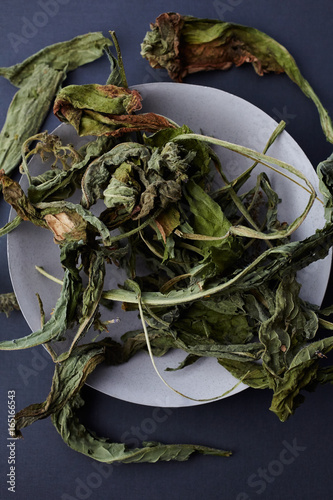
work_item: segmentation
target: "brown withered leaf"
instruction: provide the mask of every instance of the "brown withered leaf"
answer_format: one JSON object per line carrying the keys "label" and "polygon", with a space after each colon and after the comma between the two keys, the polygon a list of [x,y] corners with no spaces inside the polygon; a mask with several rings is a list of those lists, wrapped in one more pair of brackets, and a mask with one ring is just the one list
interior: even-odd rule
{"label": "brown withered leaf", "polygon": [[0,183],[2,186],[3,192],[3,196],[6,202],[10,204],[14,209],[22,220],[31,220],[34,224],[39,225],[46,227],[45,221],[40,217],[36,209],[30,202],[23,191],[19,184],[15,181],[11,179],[6,175],[3,169],[0,172]]}
{"label": "brown withered leaf", "polygon": [[[91,132],[86,135],[103,135],[117,137],[121,136],[127,133],[139,131],[155,132],[165,128],[172,128],[174,127],[165,117],[152,113],[142,113],[144,114],[132,115],[110,115],[109,117],[101,116],[96,118],[101,120],[99,126],[104,125],[106,130],[100,134]],[[93,113],[89,113],[91,117]],[[98,126],[97,131],[98,133]]]}
{"label": "brown withered leaf", "polygon": [[[246,62],[252,63],[255,70],[260,75],[272,71],[280,73],[285,71],[276,59],[262,49],[259,44],[254,43],[255,34],[258,42],[262,33],[255,29],[216,20],[200,19],[171,12],[161,14],[151,26],[152,32],[147,34],[142,45],[142,55],[148,59],[152,67],[165,67],[168,71],[171,78],[180,82],[186,75],[194,72],[218,69],[222,70],[229,69],[232,65],[239,66]],[[163,41],[159,49],[157,41]]]}
{"label": "brown withered leaf", "polygon": [[112,85],[87,84],[85,85],[70,85],[62,89],[58,94],[55,101],[53,109],[54,113],[59,119],[73,123],[79,120],[84,110],[89,109],[107,114],[130,114],[142,108],[142,99],[138,91]]}
{"label": "brown withered leaf", "polygon": [[164,242],[166,242],[166,238],[172,233],[175,228],[179,226],[180,222],[180,213],[174,205],[170,205],[167,209],[162,212],[155,220],[155,222],[163,238]]}
{"label": "brown withered leaf", "polygon": [[55,101],[53,110],[55,114],[60,120],[71,124],[80,136],[93,135],[99,136],[104,135],[118,137],[128,132],[144,130],[148,132],[154,132],[164,128],[173,127],[167,119],[154,113],[147,113],[136,115],[132,114],[142,108],[142,96],[135,90],[111,85],[107,85],[87,84],[89,85],[71,85],[66,87],[59,92]]}
{"label": "brown withered leaf", "polygon": [[86,237],[86,224],[80,216],[74,212],[72,213],[61,212],[57,214],[46,214],[44,218],[48,226],[51,230],[53,232],[55,241],[58,242],[64,241],[69,234],[73,236],[74,232],[79,234],[73,239],[78,240],[80,239],[79,232],[83,239],[87,238]]}
{"label": "brown withered leaf", "polygon": [[214,19],[202,19],[191,16],[183,16],[173,12],[161,14],[151,26],[151,31],[147,33],[141,46],[141,55],[148,60],[152,68],[165,68],[173,80],[181,82],[186,75],[200,71],[215,70],[226,70],[233,65],[239,66],[245,63],[251,63],[257,74],[262,75],[269,72],[280,73],[285,73],[293,82],[297,84],[304,94],[313,101],[318,111],[322,128],[329,142],[333,143],[333,126],[328,113],[307,80],[302,75],[294,59],[285,47],[268,35],[254,28],[237,24]]}

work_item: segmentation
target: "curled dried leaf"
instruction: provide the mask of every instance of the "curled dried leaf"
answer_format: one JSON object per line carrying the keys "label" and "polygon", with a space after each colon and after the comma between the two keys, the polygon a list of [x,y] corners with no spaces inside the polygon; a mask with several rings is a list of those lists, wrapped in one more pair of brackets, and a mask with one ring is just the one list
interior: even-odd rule
{"label": "curled dried leaf", "polygon": [[61,90],[56,97],[53,110],[56,116],[62,121],[72,125],[80,136],[93,135],[107,135],[118,137],[128,132],[144,130],[150,132],[154,132],[161,129],[174,126],[167,119],[154,113],[149,113],[134,115],[133,113],[141,109],[141,96],[137,91],[122,87],[118,87],[114,85],[106,85],[89,84],[85,85],[70,85]]}
{"label": "curled dried leaf", "polygon": [[141,55],[147,59],[153,68],[165,68],[173,80],[180,82],[189,74],[200,71],[215,70],[226,70],[233,65],[239,66],[245,63],[251,63],[259,76],[269,72],[286,73],[291,80],[296,83],[306,96],[312,100],[317,107],[323,131],[328,141],[333,143],[333,127],[330,117],[307,80],[302,75],[294,59],[285,47],[266,34],[254,28],[214,19],[202,19],[191,16],[184,16],[173,12],[161,14],[151,26],[151,31],[146,34],[142,44]]}
{"label": "curled dried leaf", "polygon": [[54,215],[52,214],[45,214],[44,218],[49,227],[53,231],[54,235],[56,241],[63,241],[66,235],[72,231],[75,227],[74,223],[67,213],[63,212]]}

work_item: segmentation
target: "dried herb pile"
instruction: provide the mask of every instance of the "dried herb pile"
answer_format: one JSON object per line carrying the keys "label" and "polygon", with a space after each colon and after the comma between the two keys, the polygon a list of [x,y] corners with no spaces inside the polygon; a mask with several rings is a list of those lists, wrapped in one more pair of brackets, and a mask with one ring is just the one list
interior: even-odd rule
{"label": "dried herb pile", "polygon": [[[194,445],[166,445],[159,443],[144,443],[140,449],[134,449],[96,437],[77,420],[76,411],[84,404],[79,392],[88,376],[102,361],[111,364],[124,363],[141,350],[148,350],[151,357],[163,355],[171,349],[184,350],[184,359],[180,366],[169,369],[185,369],[202,357],[212,357],[238,379],[253,388],[270,389],[272,393],[271,409],[281,421],[286,421],[303,400],[302,390],[333,381],[333,367],[322,362],[333,346],[333,336],[319,334],[319,325],[331,331],[333,324],[324,318],[332,312],[301,300],[296,272],[328,254],[333,242],[333,156],[322,162],[317,169],[325,205],[326,225],[301,242],[289,238],[306,217],[317,195],[307,179],[291,165],[270,157],[266,152],[284,128],[284,123],[279,124],[262,153],[218,139],[193,133],[185,124],[178,124],[153,113],[141,114],[141,97],[137,91],[128,89],[119,52],[117,61],[107,48],[112,73],[105,85],[70,85],[59,90],[54,103],[54,111],[61,121],[72,124],[79,135],[93,135],[97,137],[78,150],[45,132],[25,138],[22,148],[22,170],[27,176],[30,186],[25,194],[19,184],[8,177],[8,166],[0,175],[4,199],[17,211],[17,217],[0,232],[5,235],[23,221],[51,230],[60,249],[60,258],[64,271],[61,293],[50,319],[44,320],[41,329],[23,338],[0,342],[0,350],[19,349],[44,344],[55,362],[55,371],[50,394],[45,402],[27,407],[16,415],[15,436],[21,436],[21,429],[39,419],[49,416],[66,443],[74,449],[103,462],[154,462],[160,460],[186,460],[192,452],[229,456],[231,452]],[[209,47],[223,47],[221,68],[251,59],[258,71],[290,69],[290,54],[271,49],[278,65],[260,56],[260,32],[223,23],[166,14],[160,17],[144,41],[142,53],[179,79],[192,70],[207,69],[205,59],[214,60]],[[278,207],[281,201],[260,165],[274,166],[285,174],[296,174],[304,187],[308,202],[303,212],[287,223],[279,220]],[[115,342],[100,316],[100,304],[111,306],[114,301],[121,301],[125,310],[137,310],[143,328],[125,333],[121,343]],[[253,160],[253,165],[235,179],[228,179],[211,144],[232,150]],[[115,290],[105,290],[104,281],[107,266],[119,266],[126,270],[128,279]],[[54,158],[53,167],[37,177],[31,175],[27,161],[32,154]],[[76,331],[69,348],[57,354],[54,345],[65,338],[70,328]],[[102,334],[103,339],[84,345],[84,335],[92,328]],[[145,261],[150,272],[138,275],[138,259]],[[190,63],[188,43],[196,45],[195,64]],[[330,121],[317,101],[329,137]],[[98,216],[91,210],[100,201],[105,205]],[[235,43],[239,49],[237,59],[228,56]],[[79,190],[81,203],[74,203],[68,199]],[[250,177],[255,179],[249,189],[246,184]],[[169,66],[173,60],[177,68]]]}

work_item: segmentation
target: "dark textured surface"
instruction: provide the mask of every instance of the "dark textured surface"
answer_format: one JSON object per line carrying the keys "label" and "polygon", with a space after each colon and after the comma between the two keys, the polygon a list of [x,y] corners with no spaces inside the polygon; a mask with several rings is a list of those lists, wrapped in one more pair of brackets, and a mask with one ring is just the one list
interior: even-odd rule
{"label": "dark textured surface", "polygon": [[[1,352],[0,417],[0,500],[89,499],[186,499],[231,500],[260,499],[279,500],[331,498],[333,493],[331,466],[332,445],[329,432],[332,421],[332,387],[324,387],[306,396],[305,402],[288,422],[281,424],[269,410],[270,395],[268,391],[248,390],[225,400],[197,407],[157,411],[153,408],[130,404],[108,397],[88,388],[82,391],[87,403],[81,417],[83,421],[98,433],[116,440],[134,441],[145,439],[167,442],[192,442],[234,450],[232,458],[195,456],[185,463],[173,463],[101,466],[69,449],[54,429],[49,419],[35,423],[24,431],[24,439],[16,443],[16,494],[7,491],[8,458],[7,431],[7,392],[14,389],[17,410],[31,403],[43,401],[49,392],[53,368],[42,347],[26,351]],[[298,62],[301,70],[320,97],[325,107],[333,114],[332,28],[333,4],[328,0],[315,3],[309,0],[277,1],[268,0],[182,1],[130,1],[44,0],[27,2],[3,0],[1,4],[0,33],[0,67],[15,64],[45,46],[90,31],[116,31],[122,50],[129,85],[155,81],[169,81],[164,71],[153,72],[139,54],[141,42],[152,21],[162,12],[174,11],[199,17],[218,18],[255,27],[274,37],[288,48]],[[288,130],[301,146],[314,166],[332,152],[321,131],[315,106],[285,76],[269,75],[260,79],[249,65],[223,73],[219,72],[191,75],[185,82],[215,87],[231,92],[248,100],[276,119],[288,120]],[[108,62],[102,59],[70,74],[66,83],[103,83],[108,75]],[[29,334],[29,328],[18,311],[9,318],[0,316],[1,338],[11,338]],[[9,292],[11,288],[7,267],[6,242],[4,237],[0,241],[0,293]],[[5,80],[0,79],[0,124],[4,121],[7,108],[16,89]],[[7,221],[9,208],[0,200],[0,226]],[[58,123],[57,119],[50,115],[44,127],[51,131]],[[326,306],[331,303],[333,284],[330,280],[325,300]]]}

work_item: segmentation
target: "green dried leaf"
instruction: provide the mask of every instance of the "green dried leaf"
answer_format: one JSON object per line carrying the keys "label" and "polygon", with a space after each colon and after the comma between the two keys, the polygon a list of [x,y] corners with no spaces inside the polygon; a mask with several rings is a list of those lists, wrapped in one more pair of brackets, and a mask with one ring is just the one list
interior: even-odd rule
{"label": "green dried leaf", "polygon": [[79,326],[77,331],[71,342],[70,348],[55,358],[54,361],[61,362],[68,358],[78,341],[82,338],[92,325],[98,313],[98,310],[103,290],[105,273],[105,264],[103,252],[89,252],[87,259],[89,263],[88,276],[89,281],[82,294],[82,302],[79,321]]}
{"label": "green dried leaf", "polygon": [[36,133],[40,129],[49,110],[53,98],[65,77],[65,72],[56,70],[46,64],[39,64],[35,69],[30,78],[16,93],[12,101],[8,110],[6,120],[0,134],[0,163],[6,174],[11,173],[20,161],[21,155],[21,146],[28,138]]}
{"label": "green dried leaf", "polygon": [[[212,339],[208,339],[195,333],[191,333],[181,329],[177,333],[177,322],[172,328],[164,329],[159,329],[147,327],[150,343],[153,351],[157,355],[161,355],[167,352],[170,348],[180,349],[194,357],[210,357],[220,359],[228,359],[243,362],[259,359],[263,351],[263,346],[258,342],[243,344],[224,344]],[[122,359],[127,360],[134,355],[140,350],[146,350],[147,346],[144,334],[139,330],[131,334],[134,336],[123,336],[124,344],[124,353]]]}
{"label": "green dried leaf", "polygon": [[319,368],[317,373],[316,382],[321,384],[330,383],[332,384],[333,382],[333,366],[328,366],[330,367],[320,368]]}
{"label": "green dried leaf", "polygon": [[152,153],[147,165],[146,174],[150,182],[153,182],[164,179],[168,180],[171,174],[174,180],[183,181],[187,181],[188,177],[186,172],[196,156],[195,150],[188,152],[175,143],[173,142],[168,142],[162,147],[153,149]]}
{"label": "green dried leaf", "polygon": [[118,462],[129,463],[165,461],[174,460],[182,461],[187,460],[192,453],[197,452],[204,454],[223,456],[230,456],[231,452],[203,446],[182,444],[168,445],[157,443],[143,443],[143,448],[128,449],[124,443],[111,443],[104,438],[97,437],[94,433],[90,432],[81,424],[76,415],[77,410],[85,403],[79,393],[88,376],[105,357],[103,344],[96,343],[78,347],[74,350],[71,357],[62,363],[56,365],[51,390],[45,402],[32,405],[20,411],[15,418],[15,432],[14,437],[21,437],[21,429],[33,423],[37,420],[51,416],[53,424],[64,440],[71,448],[96,460],[108,463]]}
{"label": "green dried leaf", "polygon": [[[193,158],[191,158],[191,163],[197,171],[192,174],[196,177],[198,172],[202,176],[207,175],[210,169],[210,165],[212,160],[215,156],[212,150],[204,142],[197,140],[190,141],[179,141],[179,143],[184,152],[190,153]],[[167,144],[174,140],[179,135],[192,133],[191,129],[188,126],[184,125],[180,127],[163,129],[148,136],[144,136],[144,143],[154,148],[162,148]],[[196,156],[192,156],[194,152]]]}
{"label": "green dried leaf", "polygon": [[[232,236],[228,236],[228,232],[231,226],[230,223],[223,213],[219,205],[198,185],[192,179],[186,184],[185,195],[194,218],[192,225],[199,238],[195,240],[195,245],[199,247],[214,263],[221,272],[234,263],[240,256],[241,246],[237,240]],[[204,237],[217,237],[217,241],[207,241]],[[219,241],[219,237],[224,238]]]}
{"label": "green dried leaf", "polygon": [[66,443],[73,449],[98,461],[106,463],[113,463],[117,462],[126,463],[138,463],[147,462],[154,463],[158,461],[168,461],[173,460],[180,461],[184,461],[188,459],[192,453],[196,452],[207,455],[230,456],[232,452],[198,445],[176,444],[167,445],[155,442],[144,442],[142,448],[128,449],[125,444],[119,443],[111,443],[105,438],[96,437],[96,435],[85,428],[76,416],[76,412],[84,403],[81,397],[77,395],[58,412],[52,415],[52,422]]}
{"label": "green dried leaf", "polygon": [[263,351],[263,346],[258,342],[243,344],[221,344],[217,342],[206,340],[200,336],[182,333],[173,343],[173,347],[181,349],[190,354],[203,357],[211,357],[219,359],[227,359],[239,361],[245,361],[259,359]]}
{"label": "green dried leaf", "polygon": [[[186,185],[185,195],[194,218],[193,226],[196,233],[207,236],[225,236],[232,225],[226,218],[221,210],[220,206],[212,200],[210,196],[198,185],[194,181],[190,180]],[[211,246],[221,246],[221,241],[207,241],[203,240],[196,243],[203,249],[211,248]]]}
{"label": "green dried leaf", "polygon": [[302,402],[304,398],[300,393],[301,390],[316,381],[318,369],[318,353],[323,355],[330,351],[333,347],[333,337],[327,337],[327,338],[313,342],[309,345],[301,349],[296,355],[292,361],[289,368],[285,373],[282,378],[277,378],[269,382],[269,385],[274,391],[272,402],[270,409],[278,416],[281,421],[286,421],[294,412],[297,407]]}
{"label": "green dried leaf", "polygon": [[267,374],[261,365],[257,363],[250,361],[242,361],[226,359],[219,359],[218,362],[232,374],[236,378],[240,380],[245,384],[255,389],[266,389],[269,387],[267,378]]}
{"label": "green dried leaf", "polygon": [[156,181],[149,185],[142,194],[140,198],[140,210],[139,214],[134,217],[139,219],[148,215],[155,209],[159,207],[163,209],[167,208],[170,204],[178,201],[181,197],[181,188],[179,183],[173,180],[166,181],[162,180],[160,181]]}
{"label": "green dried leaf", "polygon": [[[113,142],[111,138],[103,136],[85,145],[78,153],[82,158],[80,161],[76,161],[66,169],[51,169],[44,172],[40,175],[35,177],[31,177],[31,183],[28,189],[28,198],[33,203],[38,203],[44,201],[53,201],[62,200],[70,197],[75,191],[80,183],[82,177],[93,160],[97,158],[111,147]],[[43,149],[38,153],[43,154]]]}
{"label": "green dried leaf", "polygon": [[81,291],[81,284],[78,280],[74,278],[70,271],[66,270],[64,275],[63,284],[60,296],[57,302],[53,313],[51,317],[40,330],[38,330],[24,337],[18,339],[5,341],[0,341],[0,350],[12,350],[25,349],[49,342],[52,340],[62,340],[64,337],[66,332],[73,320],[73,314],[77,305]]}
{"label": "green dried leaf", "polygon": [[14,437],[22,437],[21,430],[38,420],[46,418],[62,409],[66,404],[70,400],[81,390],[88,376],[95,368],[99,364],[104,361],[104,347],[98,344],[89,344],[91,345],[82,346],[73,351],[73,356],[65,362],[56,364],[50,392],[47,398],[43,403],[33,404],[18,412],[15,416],[15,433]]}
{"label": "green dried leaf", "polygon": [[4,226],[0,229],[0,237],[5,235],[9,233],[17,227],[22,222],[22,218],[20,216],[16,216],[13,220],[9,222]]}
{"label": "green dried leaf", "polygon": [[152,132],[165,128],[174,126],[165,118],[153,113],[147,113],[139,115],[131,114],[141,109],[141,97],[138,91],[112,85],[87,84],[85,85],[70,85],[61,90],[56,97],[53,110],[55,114],[61,121],[72,124],[75,129],[80,136],[91,135],[110,135],[116,137],[128,132],[144,130]]}
{"label": "green dried leaf", "polygon": [[[103,192],[107,187],[110,181],[112,175],[121,165],[124,173],[134,167],[140,166],[145,167],[150,156],[150,151],[143,145],[131,142],[123,142],[115,146],[103,154],[88,166],[82,179],[82,197],[81,204],[86,208],[90,208],[98,199],[103,198]],[[117,175],[120,175],[119,181],[124,182],[129,178],[126,174],[124,179],[119,170]],[[132,183],[132,176],[130,176],[131,180]]]}
{"label": "green dried leaf", "polygon": [[[273,313],[270,318],[262,322],[259,332],[259,339],[265,347],[265,351],[263,357],[263,364],[270,377],[283,376],[284,371],[289,368],[290,359],[294,359],[294,353],[292,352],[296,342],[297,349],[304,343],[307,319],[304,315],[300,307],[299,296],[300,285],[295,281],[295,277],[291,274],[282,279],[276,291],[275,300],[275,308]],[[314,337],[318,327],[318,321],[314,321],[313,325],[314,329],[309,337]]]}
{"label": "green dried leaf", "polygon": [[115,170],[107,187],[103,193],[104,204],[109,208],[114,208],[118,206],[123,206],[128,213],[131,214],[138,201],[141,189],[139,184],[135,179],[132,172],[132,165],[126,162],[124,162]]}
{"label": "green dried leaf", "polygon": [[80,36],[66,42],[62,42],[46,47],[19,64],[6,68],[0,68],[0,75],[8,79],[20,89],[15,95],[9,108],[4,126],[0,134],[0,165],[7,175],[17,166],[21,156],[21,147],[24,141],[38,132],[49,110],[51,103],[67,73],[81,65],[93,61],[102,55],[104,46],[111,45],[111,41],[103,37],[101,33],[92,33]]}
{"label": "green dried leaf", "polygon": [[12,293],[8,293],[0,294],[0,313],[5,313],[7,317],[8,317],[13,310],[20,310],[20,308],[16,298],[15,293],[11,292]]}
{"label": "green dried leaf", "polygon": [[[246,343],[251,340],[252,335],[245,312],[239,310],[233,311],[234,305],[226,298],[222,298],[220,301],[215,300],[204,300],[193,304],[185,310],[183,310],[174,325],[177,330],[186,332],[191,335],[199,335],[206,339],[208,338],[222,344],[237,344]],[[221,310],[218,309],[219,302],[221,303]],[[231,303],[231,309],[228,308],[228,302]]]}
{"label": "green dried leaf", "polygon": [[[236,145],[227,141],[197,134],[185,134],[179,136],[174,139],[177,143],[180,140],[189,140],[196,139],[213,144],[217,145],[252,159],[261,164],[280,173],[281,172],[271,165],[273,164],[295,175],[303,181],[306,186],[306,190],[310,195],[306,206],[301,215],[297,216],[295,220],[286,228],[282,228],[271,233],[267,234],[257,229],[253,229],[245,226],[230,226],[229,233],[240,236],[250,238],[256,238],[265,240],[285,238],[289,236],[299,227],[306,217],[310,210],[314,202],[316,195],[315,189],[305,175],[291,165],[262,153],[259,153],[247,147]],[[220,239],[225,237],[216,237]]]}
{"label": "green dried leaf", "polygon": [[68,41],[57,43],[46,47],[28,58],[22,62],[6,68],[0,68],[0,75],[10,80],[11,83],[19,87],[29,79],[34,72],[37,65],[42,64],[46,64],[58,71],[71,71],[82,65],[86,64],[95,60],[102,56],[104,47],[112,45],[111,41],[103,36],[101,32],[93,32],[87,34],[81,35]]}
{"label": "green dried leaf", "polygon": [[185,16],[175,13],[163,13],[156,19],[155,24],[151,24],[151,31],[147,33],[141,46],[141,55],[148,60],[152,68],[166,68],[171,78],[180,82],[187,74],[200,71],[229,69],[232,65],[239,66],[246,62],[252,64],[257,74],[262,75],[269,72],[281,73],[285,72],[293,82],[297,84],[307,97],[313,101],[318,110],[323,131],[328,141],[333,143],[333,126],[326,110],[323,106],[307,80],[302,76],[294,59],[285,47],[266,34],[254,28],[212,19],[202,19],[191,16]]}
{"label": "green dried leaf", "polygon": [[180,363],[179,363],[178,367],[174,368],[169,368],[171,367],[166,368],[166,371],[177,371],[193,364],[198,360],[200,359],[200,356],[190,354],[186,356],[186,358]]}
{"label": "green dried leaf", "polygon": [[61,120],[71,122],[79,133],[79,129],[78,125],[84,110],[86,109],[107,114],[116,115],[130,114],[142,108],[140,94],[135,90],[131,90],[126,88],[113,85],[86,84],[84,85],[69,85],[62,89],[57,95],[54,106],[54,112]]}

